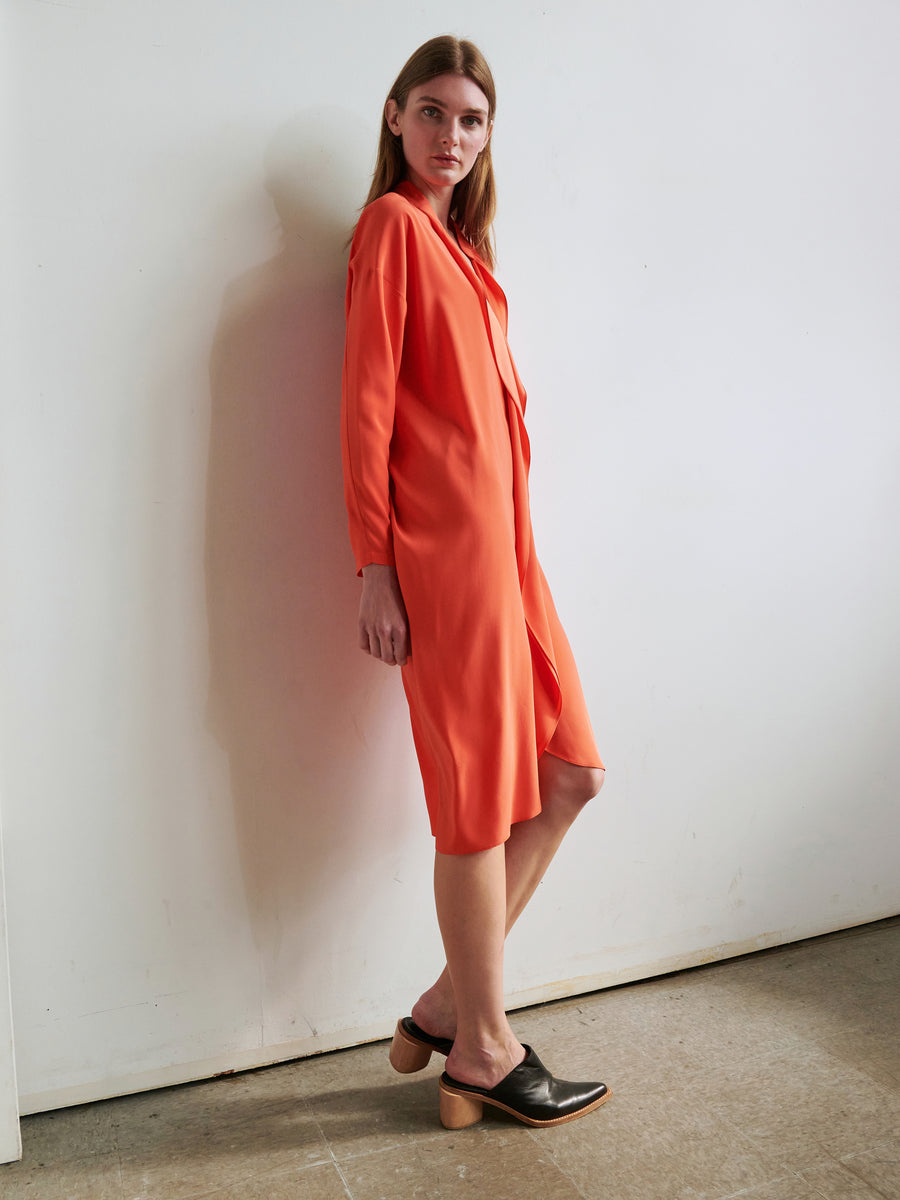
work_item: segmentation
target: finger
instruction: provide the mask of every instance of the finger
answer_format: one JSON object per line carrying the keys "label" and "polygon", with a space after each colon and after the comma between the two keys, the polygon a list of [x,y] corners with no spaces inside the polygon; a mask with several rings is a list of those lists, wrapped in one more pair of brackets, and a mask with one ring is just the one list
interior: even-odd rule
{"label": "finger", "polygon": [[391,634],[387,633],[382,635],[380,645],[381,652],[380,656],[382,661],[387,665],[394,666],[396,662]]}
{"label": "finger", "polygon": [[397,623],[385,636],[389,643],[390,658],[384,661],[390,661],[392,665],[405,665],[408,655],[408,630],[404,625]]}
{"label": "finger", "polygon": [[359,646],[365,652],[376,658],[381,658],[380,643],[376,633],[372,631],[365,625],[361,623],[359,633]]}
{"label": "finger", "polygon": [[394,651],[395,657],[399,665],[405,665],[410,655],[411,649],[409,631],[408,626],[405,626],[395,634],[394,641]]}
{"label": "finger", "polygon": [[380,660],[382,657],[382,648],[381,641],[376,631],[372,629],[365,630],[366,644],[364,647],[371,656]]}

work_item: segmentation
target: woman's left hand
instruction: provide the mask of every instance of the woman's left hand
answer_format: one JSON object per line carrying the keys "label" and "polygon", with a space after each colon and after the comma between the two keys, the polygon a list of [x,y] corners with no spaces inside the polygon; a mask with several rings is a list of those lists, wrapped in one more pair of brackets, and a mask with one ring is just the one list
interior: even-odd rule
{"label": "woman's left hand", "polygon": [[388,665],[405,665],[410,653],[408,621],[396,571],[393,566],[373,563],[362,568],[363,584],[358,623],[360,648]]}

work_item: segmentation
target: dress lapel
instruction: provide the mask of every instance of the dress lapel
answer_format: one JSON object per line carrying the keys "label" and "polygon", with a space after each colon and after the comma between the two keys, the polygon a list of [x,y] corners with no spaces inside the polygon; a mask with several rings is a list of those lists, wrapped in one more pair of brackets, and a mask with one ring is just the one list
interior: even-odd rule
{"label": "dress lapel", "polygon": [[409,181],[404,180],[397,186],[397,190],[428,218],[435,232],[442,240],[456,262],[476,291],[480,301],[487,334],[501,381],[521,413],[524,409],[524,394],[510,355],[506,335],[495,307],[499,307],[505,318],[506,306],[504,294],[471,245],[457,229],[458,241],[449,235],[442,225],[424,194]]}

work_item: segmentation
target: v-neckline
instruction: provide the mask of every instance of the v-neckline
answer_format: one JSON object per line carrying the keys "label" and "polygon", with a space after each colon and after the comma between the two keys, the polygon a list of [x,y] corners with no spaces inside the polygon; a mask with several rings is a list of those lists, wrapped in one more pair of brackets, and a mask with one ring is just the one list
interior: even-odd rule
{"label": "v-neckline", "polygon": [[477,254],[465,238],[454,219],[450,218],[454,228],[452,233],[443,226],[427,198],[410,180],[402,180],[395,189],[402,194],[430,219],[432,225],[468,278],[467,268],[481,285],[480,275],[476,267]]}

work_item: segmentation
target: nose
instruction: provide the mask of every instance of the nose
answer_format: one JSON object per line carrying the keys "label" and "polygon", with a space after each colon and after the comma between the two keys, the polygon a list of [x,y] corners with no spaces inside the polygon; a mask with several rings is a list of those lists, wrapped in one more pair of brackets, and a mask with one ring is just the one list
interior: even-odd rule
{"label": "nose", "polygon": [[459,142],[459,122],[452,118],[444,127],[442,138],[443,142],[450,147],[457,145]]}

